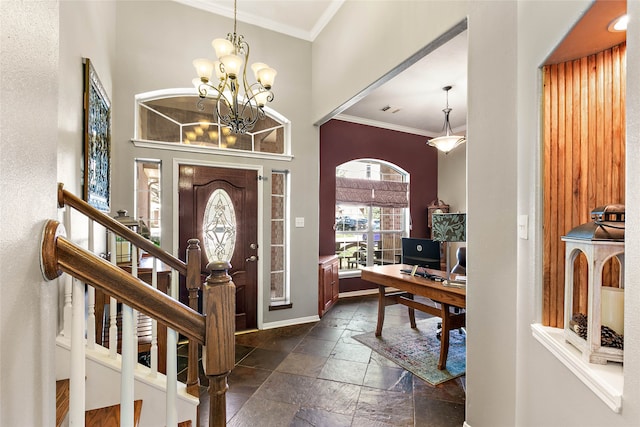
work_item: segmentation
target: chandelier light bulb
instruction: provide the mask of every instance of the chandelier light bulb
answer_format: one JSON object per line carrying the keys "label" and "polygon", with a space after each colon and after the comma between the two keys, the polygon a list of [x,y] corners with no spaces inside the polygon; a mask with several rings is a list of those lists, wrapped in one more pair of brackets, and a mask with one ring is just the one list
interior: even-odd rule
{"label": "chandelier light bulb", "polygon": [[251,68],[254,74],[255,79],[258,80],[258,73],[261,69],[270,67],[266,64],[261,62],[256,62],[251,65]]}
{"label": "chandelier light bulb", "polygon": [[217,59],[221,59],[224,56],[234,53],[234,48],[233,44],[229,40],[222,38],[216,38],[211,43],[215,51]]}
{"label": "chandelier light bulb", "polygon": [[233,54],[229,54],[224,56],[220,58],[220,62],[222,63],[224,71],[231,79],[235,79],[240,73],[243,61],[241,57]]}
{"label": "chandelier light bulb", "polygon": [[193,64],[197,71],[198,76],[202,82],[208,82],[211,78],[214,66],[213,62],[203,58],[193,60]]}
{"label": "chandelier light bulb", "polygon": [[268,90],[272,87],[277,73],[275,69],[268,67],[259,70],[257,74],[257,81],[260,83]]}
{"label": "chandelier light bulb", "polygon": [[264,91],[256,93],[254,98],[256,103],[259,107],[262,107],[267,103],[270,92],[266,91]]}

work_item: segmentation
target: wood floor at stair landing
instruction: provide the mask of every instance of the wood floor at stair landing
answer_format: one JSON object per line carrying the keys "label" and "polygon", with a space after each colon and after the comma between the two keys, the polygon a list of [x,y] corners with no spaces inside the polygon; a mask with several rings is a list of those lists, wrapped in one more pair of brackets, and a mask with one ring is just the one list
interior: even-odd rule
{"label": "wood floor at stair landing", "polygon": [[[120,427],[120,405],[118,404],[112,406],[86,411],[85,416],[85,425],[88,427]],[[134,426],[138,427],[140,419],[140,415],[142,407],[142,400],[136,400],[134,403]]]}
{"label": "wood floor at stair landing", "polygon": [[69,409],[69,379],[65,379],[56,381],[56,426],[60,426],[67,414]]}

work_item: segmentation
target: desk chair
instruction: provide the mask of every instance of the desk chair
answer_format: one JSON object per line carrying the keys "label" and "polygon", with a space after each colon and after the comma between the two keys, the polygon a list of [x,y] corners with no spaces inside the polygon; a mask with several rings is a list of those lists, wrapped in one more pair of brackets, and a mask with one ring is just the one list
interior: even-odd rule
{"label": "desk chair", "polygon": [[[462,275],[466,275],[466,247],[459,247],[456,252],[456,257],[457,261],[451,270],[451,273]],[[441,337],[441,323],[439,322],[437,326],[437,330],[436,335],[439,340]],[[459,332],[462,333],[466,333],[466,329],[460,327]],[[457,313],[461,310],[458,308],[454,308],[455,312]]]}
{"label": "desk chair", "polygon": [[463,275],[466,275],[466,247],[461,247],[457,249],[456,256],[457,262],[452,269],[451,273]]}

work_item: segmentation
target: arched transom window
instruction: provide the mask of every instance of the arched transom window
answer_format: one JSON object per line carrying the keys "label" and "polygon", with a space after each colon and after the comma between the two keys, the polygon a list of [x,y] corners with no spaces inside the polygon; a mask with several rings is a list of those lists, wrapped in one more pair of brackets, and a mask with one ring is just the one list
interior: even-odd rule
{"label": "arched transom window", "polygon": [[274,111],[265,107],[266,118],[258,121],[253,129],[245,134],[232,134],[230,129],[219,124],[213,114],[213,101],[209,99],[201,99],[194,91],[186,90],[165,90],[136,95],[137,114],[134,141],[137,145],[151,144],[155,147],[195,151],[216,150],[223,152],[241,152],[262,153],[268,155],[289,155],[289,121]]}

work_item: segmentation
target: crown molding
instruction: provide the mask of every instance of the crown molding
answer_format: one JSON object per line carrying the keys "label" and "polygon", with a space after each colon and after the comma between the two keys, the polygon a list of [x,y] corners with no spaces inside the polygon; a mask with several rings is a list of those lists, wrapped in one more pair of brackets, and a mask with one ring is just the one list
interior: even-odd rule
{"label": "crown molding", "polygon": [[370,126],[391,130],[397,131],[410,134],[418,135],[428,137],[433,135],[421,129],[414,128],[392,124],[384,122],[367,119],[362,118],[343,114],[340,114],[332,118],[334,119],[354,123]]}
{"label": "crown molding", "polygon": [[[311,30],[306,31],[298,27],[288,25],[254,14],[241,11],[237,11],[237,20],[241,22],[257,26],[262,28],[280,33],[296,38],[311,42],[316,38],[333,17],[343,4],[345,0],[333,0]],[[232,9],[222,4],[213,2],[210,0],[173,0],[179,3],[202,10],[232,19],[234,18],[234,13]]]}

